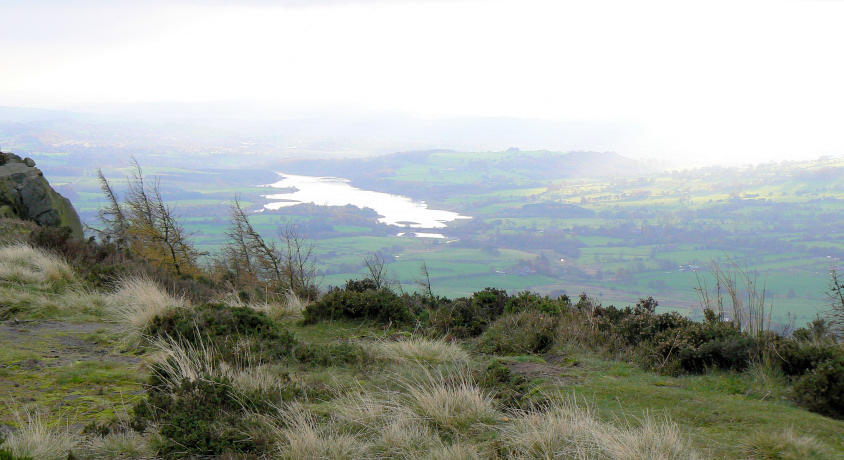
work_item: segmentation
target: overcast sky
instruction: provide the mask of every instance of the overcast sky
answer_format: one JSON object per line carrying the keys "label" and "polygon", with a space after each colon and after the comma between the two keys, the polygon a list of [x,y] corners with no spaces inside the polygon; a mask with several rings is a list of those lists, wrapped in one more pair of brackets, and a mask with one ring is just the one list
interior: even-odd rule
{"label": "overcast sky", "polygon": [[631,124],[641,130],[643,141],[618,153],[662,157],[704,157],[717,161],[813,158],[822,155],[844,156],[844,2],[828,0],[584,1],[497,0],[335,1],[76,1],[3,0],[0,6],[0,105],[79,109],[99,104],[175,101],[246,101],[281,107],[288,111],[341,108],[405,113],[423,117],[502,116]]}

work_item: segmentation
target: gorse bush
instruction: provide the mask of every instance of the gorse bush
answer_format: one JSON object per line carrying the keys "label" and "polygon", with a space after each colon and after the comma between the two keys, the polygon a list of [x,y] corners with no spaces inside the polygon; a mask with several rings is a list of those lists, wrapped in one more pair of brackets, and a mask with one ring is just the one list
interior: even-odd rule
{"label": "gorse bush", "polygon": [[812,371],[821,364],[834,359],[842,354],[840,347],[834,343],[826,343],[810,341],[794,340],[785,340],[777,349],[780,365],[784,373],[789,376],[800,376]]}
{"label": "gorse bush", "polygon": [[704,323],[688,322],[677,328],[663,330],[654,336],[652,342],[654,353],[653,359],[670,364],[664,369],[669,370],[674,366],[675,370],[690,373],[701,373],[711,368],[741,371],[749,366],[753,358],[759,355],[759,344],[754,337],[739,330],[730,324],[724,323]]}
{"label": "gorse bush", "polygon": [[505,306],[505,311],[512,313],[527,311],[536,311],[547,314],[554,315],[558,315],[568,310],[571,306],[571,302],[568,296],[564,295],[557,299],[553,299],[547,296],[541,296],[538,294],[527,291],[523,291],[508,299]]}
{"label": "gorse bush", "polygon": [[756,336],[742,331],[731,323],[721,321],[712,311],[707,311],[705,322],[695,322],[674,312],[658,314],[654,311],[659,304],[652,298],[641,299],[634,308],[599,307],[594,310],[599,328],[614,335],[638,355],[643,364],[661,371],[675,374],[684,373],[701,373],[711,368],[741,371],[747,368],[752,361],[760,356],[762,344]]}
{"label": "gorse bush", "polygon": [[492,288],[487,288],[482,291],[477,292],[470,298],[459,298],[452,301],[444,299],[431,309],[429,316],[430,325],[433,330],[442,334],[451,334],[458,337],[472,337],[480,335],[487,327],[505,311],[505,307],[509,298],[504,291]]}
{"label": "gorse bush", "polygon": [[844,353],[840,353],[835,357],[817,364],[812,370],[796,380],[794,387],[794,395],[799,404],[812,411],[838,418],[844,418]]}

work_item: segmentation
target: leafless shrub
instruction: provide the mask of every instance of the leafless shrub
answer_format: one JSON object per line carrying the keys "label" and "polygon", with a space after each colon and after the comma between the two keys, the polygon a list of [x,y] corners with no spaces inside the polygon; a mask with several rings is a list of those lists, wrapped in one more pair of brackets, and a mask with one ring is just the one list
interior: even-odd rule
{"label": "leafless shrub", "polygon": [[737,328],[752,334],[756,334],[770,330],[771,322],[772,303],[768,301],[767,296],[766,283],[764,279],[760,281],[757,274],[751,272],[746,268],[742,268],[732,259],[728,257],[728,264],[722,265],[714,261],[707,267],[717,283],[711,290],[705,278],[696,273],[698,286],[694,289],[698,295],[701,307],[705,310],[709,310],[715,312],[720,320],[732,322]]}

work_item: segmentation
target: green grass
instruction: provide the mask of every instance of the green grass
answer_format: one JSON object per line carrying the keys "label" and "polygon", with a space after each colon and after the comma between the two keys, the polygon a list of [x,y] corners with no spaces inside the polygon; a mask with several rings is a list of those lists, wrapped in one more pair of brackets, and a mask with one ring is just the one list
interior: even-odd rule
{"label": "green grass", "polygon": [[121,363],[112,362],[78,361],[70,365],[56,368],[52,371],[57,384],[62,385],[78,385],[82,384],[103,385],[120,384],[130,382],[139,382],[139,374],[134,370]]}

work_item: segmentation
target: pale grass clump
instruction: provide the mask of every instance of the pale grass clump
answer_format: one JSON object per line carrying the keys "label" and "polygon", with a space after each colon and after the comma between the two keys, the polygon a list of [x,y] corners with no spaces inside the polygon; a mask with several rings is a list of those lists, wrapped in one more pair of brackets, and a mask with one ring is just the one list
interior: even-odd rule
{"label": "pale grass clump", "polygon": [[219,367],[221,375],[229,379],[234,387],[242,391],[259,391],[265,393],[270,393],[281,390],[285,385],[285,381],[281,379],[266,365],[258,364],[241,367],[232,366],[222,361]]}
{"label": "pale grass clump", "polygon": [[402,341],[379,341],[371,345],[373,352],[383,360],[403,364],[408,363],[441,364],[447,363],[456,364],[464,364],[470,362],[469,353],[458,344],[447,342],[443,340],[433,340],[422,338],[413,338]]}
{"label": "pale grass clump", "polygon": [[94,460],[125,459],[139,459],[152,458],[154,453],[148,438],[143,435],[131,430],[126,431],[112,432],[104,436],[97,436],[88,441],[77,455],[82,458]]}
{"label": "pale grass clump", "polygon": [[374,394],[360,391],[341,396],[332,401],[333,410],[332,417],[336,425],[347,431],[378,431],[381,425],[391,420],[399,409],[394,402],[383,398],[377,398]]}
{"label": "pale grass clump", "polygon": [[393,417],[388,419],[384,425],[379,427],[379,435],[375,441],[375,450],[380,454],[380,458],[390,458],[413,459],[422,457],[424,453],[430,451],[440,445],[440,439],[426,423],[417,416],[407,411],[396,412]]}
{"label": "pale grass clump", "polygon": [[307,304],[303,301],[290,290],[280,299],[276,299],[257,301],[244,301],[235,293],[231,293],[223,297],[222,301],[227,304],[233,307],[246,307],[264,313],[272,319],[277,320],[301,318],[303,311]]}
{"label": "pale grass clump", "polygon": [[666,418],[655,417],[649,414],[635,420],[635,424],[618,422],[614,424],[600,421],[590,407],[578,404],[573,398],[554,399],[545,406],[515,415],[514,422],[502,430],[503,440],[515,459],[553,459],[557,458],[578,459],[608,459],[631,460],[646,459],[665,460],[697,459],[701,456],[692,448],[688,440],[682,436],[677,425]]}
{"label": "pale grass clump", "polygon": [[595,452],[594,439],[596,433],[600,432],[600,426],[589,408],[579,406],[572,400],[566,399],[562,401],[553,401],[546,407],[523,413],[516,417],[512,424],[503,429],[503,436],[516,458],[532,458],[543,459],[564,458],[581,459],[592,458]]}
{"label": "pale grass clump", "polygon": [[205,378],[211,378],[223,375],[223,369],[220,362],[216,358],[216,353],[212,346],[201,341],[198,345],[180,341],[168,336],[151,338],[151,348],[154,352],[150,356],[153,371],[159,374],[168,389],[175,391],[184,380],[192,382]]}
{"label": "pale grass clump", "polygon": [[15,282],[27,284],[39,284],[56,285],[72,282],[75,278],[75,273],[68,263],[59,256],[38,248],[22,243],[0,246],[0,279]]}
{"label": "pale grass clump", "polygon": [[63,428],[57,426],[51,428],[40,413],[25,412],[25,417],[15,410],[13,414],[17,424],[17,431],[9,434],[2,445],[3,449],[7,450],[17,457],[30,457],[35,459],[54,460],[65,459],[68,455],[80,442],[80,438],[78,434],[71,431],[68,424]]}
{"label": "pale grass clump", "polygon": [[627,424],[620,426],[605,424],[596,436],[599,449],[609,458],[624,460],[636,460],[644,458],[658,460],[695,460],[701,458],[681,432],[678,425],[665,417],[656,417],[647,413],[643,416],[638,418],[636,425]]}
{"label": "pale grass clump", "polygon": [[294,312],[300,316],[309,303],[307,300],[304,300],[291,290],[289,290],[285,293],[284,300],[284,304],[287,311]]}
{"label": "pale grass clump", "polygon": [[435,375],[429,372],[425,373],[424,377],[403,382],[405,392],[404,397],[406,406],[415,413],[431,423],[439,429],[455,432],[464,432],[492,424],[499,420],[500,415],[493,406],[493,399],[492,395],[479,388],[473,381],[467,370],[454,377],[447,378],[441,374]]}
{"label": "pale grass clump", "polygon": [[178,388],[184,379],[192,382],[203,379],[225,378],[237,389],[243,391],[258,391],[269,393],[282,389],[286,383],[273,373],[269,367],[246,357],[243,365],[233,365],[218,359],[218,353],[212,345],[201,341],[196,345],[169,337],[156,337],[151,340],[151,347],[153,351],[149,356],[148,361],[163,380],[166,386],[172,390]]}
{"label": "pale grass clump", "polygon": [[410,459],[421,458],[421,454],[440,444],[439,438],[426,421],[406,407],[401,406],[397,394],[389,392],[365,392],[360,390],[340,396],[332,401],[331,426],[335,431],[354,435],[358,437],[367,436],[372,440],[372,449],[377,458],[401,458]]}
{"label": "pale grass clump", "polygon": [[269,434],[278,441],[277,452],[280,458],[293,460],[304,459],[355,459],[366,458],[370,445],[354,434],[345,434],[333,432],[320,422],[317,417],[299,404],[293,404],[280,409],[279,414],[284,426],[281,427],[274,423],[268,423]]}
{"label": "pale grass clump", "polygon": [[64,318],[81,315],[99,318],[107,316],[107,298],[102,294],[74,285],[65,286],[56,293],[44,292],[40,290],[23,289],[15,285],[0,286],[0,296],[6,304],[18,306],[30,316],[44,319],[49,318]]}
{"label": "pale grass clump", "polygon": [[106,295],[96,291],[81,287],[75,287],[62,293],[56,301],[66,311],[76,312],[96,317],[102,317],[106,315],[108,310],[108,298]]}
{"label": "pale grass clump", "polygon": [[819,442],[812,436],[798,434],[792,427],[777,431],[758,431],[751,434],[741,442],[740,451],[743,457],[749,459],[775,459],[792,460],[813,458],[815,459],[832,458]]}
{"label": "pale grass clump", "polygon": [[481,455],[476,445],[458,442],[454,444],[448,445],[441,444],[416,458],[421,458],[427,460],[437,460],[441,459],[460,460],[479,460],[489,457]]}
{"label": "pale grass clump", "polygon": [[147,277],[140,276],[127,278],[120,281],[117,290],[108,297],[109,307],[117,319],[121,322],[129,340],[139,341],[146,329],[156,316],[162,316],[169,311],[176,309],[189,308],[189,303],[183,298],[174,297],[161,288],[155,281]]}

